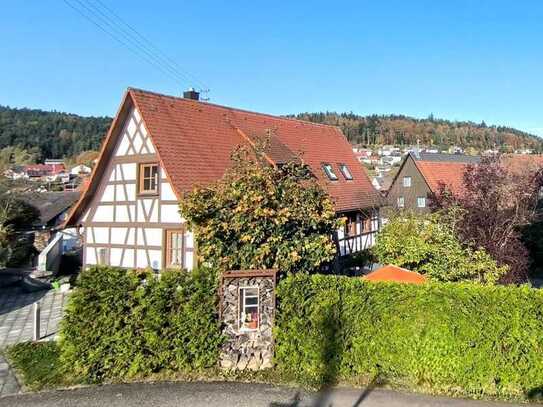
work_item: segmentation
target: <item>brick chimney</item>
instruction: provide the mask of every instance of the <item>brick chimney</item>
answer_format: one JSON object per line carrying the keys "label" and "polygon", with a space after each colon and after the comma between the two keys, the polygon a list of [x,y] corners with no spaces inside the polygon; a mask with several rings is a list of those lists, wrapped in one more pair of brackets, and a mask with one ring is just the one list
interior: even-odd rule
{"label": "brick chimney", "polygon": [[188,90],[183,92],[183,96],[184,98],[198,101],[200,93],[193,88],[189,88]]}

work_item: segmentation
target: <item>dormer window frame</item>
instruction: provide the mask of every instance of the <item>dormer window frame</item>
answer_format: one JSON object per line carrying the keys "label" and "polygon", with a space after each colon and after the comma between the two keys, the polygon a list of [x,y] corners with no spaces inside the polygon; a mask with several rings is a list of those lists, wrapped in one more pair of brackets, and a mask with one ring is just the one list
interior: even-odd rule
{"label": "dormer window frame", "polygon": [[331,163],[322,162],[321,166],[323,170],[329,181],[338,182],[339,178],[335,172]]}
{"label": "dormer window frame", "polygon": [[354,180],[354,178],[350,169],[347,164],[343,163],[339,163],[338,166],[345,180],[350,181]]}

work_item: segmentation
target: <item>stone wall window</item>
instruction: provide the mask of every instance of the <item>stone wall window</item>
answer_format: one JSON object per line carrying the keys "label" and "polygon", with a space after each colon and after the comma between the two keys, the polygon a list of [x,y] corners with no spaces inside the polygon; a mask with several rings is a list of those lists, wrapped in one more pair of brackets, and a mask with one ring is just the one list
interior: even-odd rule
{"label": "stone wall window", "polygon": [[239,290],[239,300],[240,304],[239,309],[239,331],[250,331],[257,330],[259,327],[260,316],[259,307],[259,287],[241,287]]}

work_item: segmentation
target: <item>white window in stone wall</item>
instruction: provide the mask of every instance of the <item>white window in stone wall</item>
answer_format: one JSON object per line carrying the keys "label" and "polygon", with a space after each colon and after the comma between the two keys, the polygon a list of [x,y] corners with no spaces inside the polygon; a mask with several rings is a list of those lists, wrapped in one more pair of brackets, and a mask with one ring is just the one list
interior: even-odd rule
{"label": "white window in stone wall", "polygon": [[239,329],[244,332],[258,330],[260,320],[259,303],[259,287],[241,287],[239,290]]}
{"label": "white window in stone wall", "polygon": [[403,177],[403,187],[411,187],[411,178],[410,176],[407,176]]}
{"label": "white window in stone wall", "polygon": [[421,208],[425,208],[426,206],[426,198],[424,197],[418,197],[417,200],[417,207]]}
{"label": "white window in stone wall", "polygon": [[397,198],[397,207],[400,208],[404,208],[404,203],[405,205],[404,198],[405,197],[401,196]]}

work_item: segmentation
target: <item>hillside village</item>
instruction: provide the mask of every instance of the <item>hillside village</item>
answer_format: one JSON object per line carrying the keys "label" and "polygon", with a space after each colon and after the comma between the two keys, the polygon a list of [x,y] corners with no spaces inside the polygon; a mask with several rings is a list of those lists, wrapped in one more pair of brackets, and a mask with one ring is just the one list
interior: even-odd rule
{"label": "hillside village", "polygon": [[[380,228],[394,211],[403,210],[427,212],[440,184],[448,185],[454,191],[460,191],[467,165],[479,164],[482,158],[505,156],[509,161],[528,162],[520,157],[534,157],[529,162],[539,162],[538,146],[534,137],[507,129],[509,135],[507,141],[511,142],[514,136],[531,141],[525,144],[513,143],[517,145],[526,146],[503,155],[504,147],[478,150],[471,146],[451,145],[444,149],[422,144],[417,137],[417,145],[352,145],[347,153],[338,143],[346,138],[341,130],[337,133],[340,138],[330,144],[329,151],[344,155],[337,159],[341,164],[338,172],[332,162],[326,163],[330,158],[312,158],[321,169],[314,167],[312,172],[322,186],[330,185],[332,198],[338,205],[334,184],[344,179],[348,182],[343,189],[353,182],[360,183],[367,177],[371,183],[362,187],[366,191],[372,190],[373,199],[363,198],[367,203],[353,201],[338,212],[346,221],[346,226],[338,232],[335,238],[340,258],[358,252],[369,250],[376,240]],[[98,152],[81,150],[75,158],[47,159],[37,164],[37,146],[18,145],[5,147],[3,151],[4,188],[10,198],[33,205],[42,200],[46,206],[38,205],[37,211],[41,212],[48,207],[48,218],[59,219],[47,226],[40,226],[47,233],[34,236],[35,243],[28,239],[15,239],[16,245],[11,250],[15,253],[36,253],[23,257],[27,266],[41,268],[43,273],[50,263],[60,267],[60,259],[48,259],[53,255],[58,257],[57,245],[68,250],[85,265],[90,255],[81,251],[83,241],[89,240],[74,230],[61,231],[62,222],[80,227],[72,221],[74,212],[82,210],[72,207],[80,197],[83,202],[89,194],[92,198],[93,184],[91,174],[98,161]],[[282,150],[300,151],[306,160],[311,160],[311,144],[282,145],[280,139],[276,139],[275,132],[290,123],[311,129],[311,122],[328,122],[330,115],[324,116],[304,114],[297,116],[311,121],[297,121],[290,117],[286,119],[276,118],[264,125],[258,130],[255,126],[239,131],[242,136],[256,141],[265,134],[271,135],[270,158]],[[217,179],[227,166],[232,150],[219,151],[220,139],[203,138],[197,148],[200,152],[197,160],[190,165],[194,168],[201,167],[200,173],[210,172],[209,162],[224,162],[224,167],[213,170]],[[148,145],[147,141],[138,139],[135,135],[130,135],[129,148],[130,154],[137,154],[144,146],[150,155],[157,147]],[[112,254],[99,248],[91,250],[94,262],[102,261],[111,264],[111,260],[104,259]],[[140,265],[155,268],[164,263],[160,253],[155,261],[148,252],[148,262]],[[200,102],[198,93],[194,91],[185,92],[186,101],[194,100],[204,106],[207,102]],[[363,274],[373,270],[371,263],[361,264],[358,272]],[[31,114],[49,120],[47,114],[24,110],[24,115]],[[101,155],[108,149],[109,136],[102,142]],[[28,233],[32,228],[17,226],[18,233]],[[275,161],[282,162],[293,159],[290,153]],[[15,259],[7,260],[7,264],[23,266]],[[70,115],[71,127],[78,120],[76,115]],[[3,110],[15,118],[18,110]],[[140,134],[146,134],[148,130],[140,125]],[[180,195],[181,191],[170,192],[171,197]],[[150,168],[150,176],[154,177],[156,169]],[[145,176],[143,169],[137,169],[137,174]],[[157,216],[151,212],[146,215],[151,218]],[[129,208],[128,219],[134,217]],[[192,265],[194,257],[191,253],[189,261]],[[139,258],[130,264],[140,264]],[[20,245],[31,245],[23,250]],[[142,118],[133,119],[137,124]],[[12,133],[12,138],[17,139],[17,135]],[[325,132],[321,141],[325,143]],[[206,184],[210,178],[203,178]],[[109,133],[116,130],[110,127]],[[126,191],[123,196],[129,198]],[[437,124],[441,122],[432,118]]]}
{"label": "hillside village", "polygon": [[[92,371],[74,369],[74,373],[98,381],[98,372],[123,378],[127,369],[139,369],[144,376],[163,367],[155,352],[172,361],[178,351],[191,358],[205,358],[206,369],[215,366],[230,372],[273,371],[277,366],[304,382],[312,362],[297,373],[290,355],[305,352],[296,345],[298,335],[288,321],[311,319],[310,310],[288,311],[299,300],[283,290],[313,288],[318,297],[317,279],[326,278],[334,284],[359,284],[363,293],[365,284],[395,283],[408,287],[433,287],[420,304],[439,303],[444,287],[458,302],[467,286],[474,296],[487,295],[487,288],[499,285],[516,297],[519,284],[530,284],[534,296],[539,295],[540,234],[539,199],[543,181],[543,158],[528,147],[506,155],[492,148],[470,156],[459,145],[443,150],[422,146],[352,146],[338,127],[242,110],[201,101],[193,89],[179,98],[129,87],[97,155],[84,153],[87,162],[47,159],[42,163],[9,164],[13,157],[27,156],[20,152],[12,153],[4,170],[4,232],[2,285],[17,288],[8,298],[19,298],[44,292],[48,302],[61,311],[69,297],[79,298],[64,318],[62,345],[51,344],[73,366],[93,364]],[[200,298],[195,310],[177,311],[177,307],[193,300],[189,290],[164,310],[147,335],[162,331],[178,311],[187,322],[192,311],[215,322],[203,329],[199,326],[175,326],[174,338],[190,333],[189,345],[165,351],[155,342],[148,354],[156,368],[134,367],[130,361],[114,375],[104,363],[105,357],[119,358],[117,351],[88,352],[118,331],[120,314],[103,313],[103,302],[112,302],[138,313],[149,297],[158,302],[170,284],[194,286]],[[17,330],[0,336],[0,346],[24,346],[32,323],[34,342],[58,328],[60,312],[45,315],[45,334],[35,318],[13,316]],[[100,336],[81,335],[98,317],[106,328]],[[348,333],[339,328],[325,336],[344,340],[352,335],[367,335],[364,330]],[[214,312],[215,280],[220,276],[219,314]],[[393,305],[397,297],[385,284],[379,292]],[[417,303],[423,299],[415,288],[405,293]],[[417,305],[416,315],[432,315],[425,305]],[[134,295],[140,284],[148,284],[146,296]],[[322,335],[318,323],[312,320],[311,335]],[[215,343],[210,354],[198,341]],[[275,323],[276,289],[281,307]],[[338,379],[324,376],[315,379],[318,384]],[[274,346],[273,327],[282,339]],[[183,369],[194,370],[194,362],[185,362]],[[141,347],[122,342],[138,354]],[[119,287],[103,290],[113,280]],[[137,325],[122,328],[135,332]],[[397,361],[386,368],[396,370]],[[488,374],[501,374],[490,368]]]}
{"label": "hillside village", "polygon": [[523,406],[543,403],[543,137],[539,105],[543,4],[481,4],[477,2],[398,2],[392,7],[375,2],[338,7],[293,2],[280,4],[206,2],[130,3],[130,8],[99,0],[65,0],[61,2],[5,3],[0,31],[5,47],[0,88],[0,406],[231,407]]}

